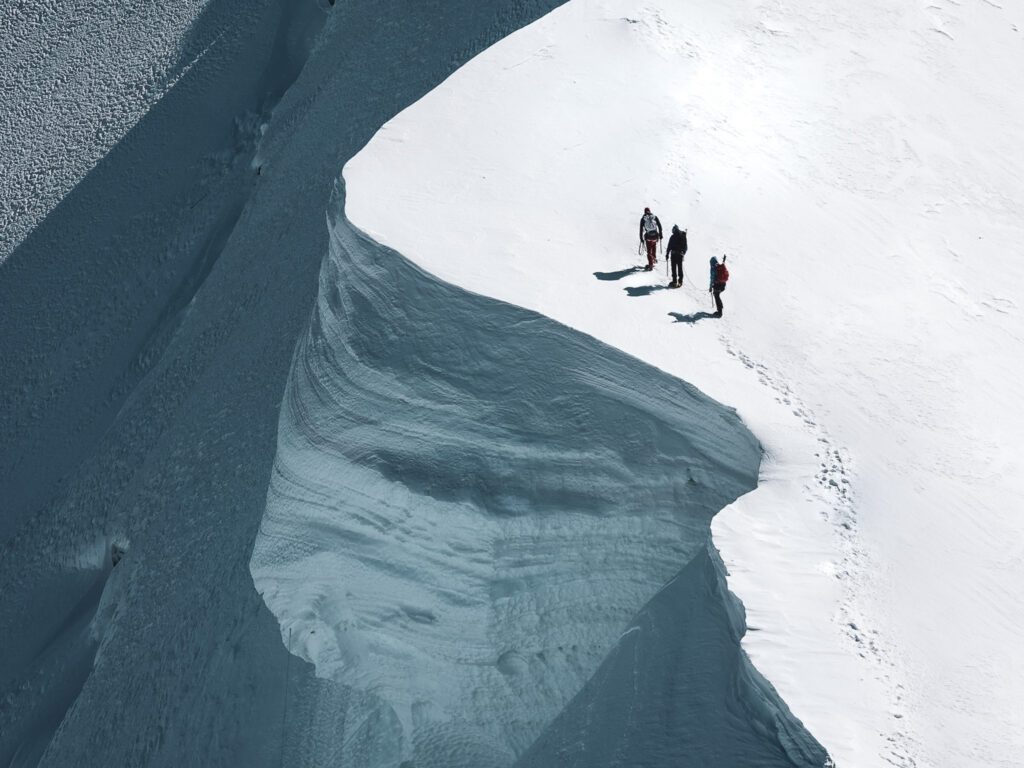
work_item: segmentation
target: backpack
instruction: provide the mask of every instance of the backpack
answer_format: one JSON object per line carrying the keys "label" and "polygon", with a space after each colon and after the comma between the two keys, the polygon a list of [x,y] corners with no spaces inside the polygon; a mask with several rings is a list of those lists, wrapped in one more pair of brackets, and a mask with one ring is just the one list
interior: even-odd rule
{"label": "backpack", "polygon": [[658,226],[656,218],[653,214],[645,214],[643,217],[643,225],[645,237],[649,239],[652,235],[656,236],[658,232]]}
{"label": "backpack", "polygon": [[727,283],[729,277],[729,273],[725,263],[719,263],[716,268],[715,281],[718,283]]}

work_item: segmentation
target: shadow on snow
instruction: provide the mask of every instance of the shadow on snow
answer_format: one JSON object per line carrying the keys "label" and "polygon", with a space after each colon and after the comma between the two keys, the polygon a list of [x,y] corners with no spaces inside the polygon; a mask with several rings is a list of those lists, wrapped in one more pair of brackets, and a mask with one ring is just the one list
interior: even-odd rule
{"label": "shadow on snow", "polygon": [[675,318],[675,322],[693,324],[700,320],[711,318],[715,318],[715,314],[703,311],[698,312],[686,315],[676,312],[669,312],[668,315]]}
{"label": "shadow on snow", "polygon": [[637,272],[642,271],[642,267],[636,266],[612,272],[604,272],[598,271],[593,273],[598,280],[605,281],[616,281],[628,276]]}

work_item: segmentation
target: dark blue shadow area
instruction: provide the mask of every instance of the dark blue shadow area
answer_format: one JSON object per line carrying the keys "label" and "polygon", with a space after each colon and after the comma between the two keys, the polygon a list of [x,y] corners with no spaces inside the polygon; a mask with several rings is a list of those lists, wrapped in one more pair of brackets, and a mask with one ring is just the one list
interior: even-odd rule
{"label": "dark blue shadow area", "polygon": [[325,17],[314,2],[215,0],[206,5],[181,44],[175,84],[0,265],[0,305],[5,319],[0,326],[0,386],[5,406],[0,412],[0,496],[4,501],[0,542],[8,538],[21,520],[58,494],[62,480],[91,452],[132,391],[163,353],[187,306],[219,258],[258,179],[250,164],[256,150],[258,127],[301,71],[306,53],[299,41],[313,37]]}
{"label": "dark blue shadow area", "polygon": [[98,608],[112,568],[111,562],[95,562],[89,567],[54,574],[31,591],[13,596],[21,602],[19,632],[5,647],[4,657],[0,662],[0,690],[15,692],[21,705],[18,717],[4,723],[5,727],[0,737],[0,764],[15,766],[37,765],[54,734],[88,678],[99,643],[94,627]]}
{"label": "dark blue shadow area", "polygon": [[704,319],[715,319],[715,315],[712,313],[702,311],[689,314],[684,314],[676,312],[668,312],[669,316],[673,317],[677,323],[683,323],[692,324]]}
{"label": "dark blue shadow area", "polygon": [[642,271],[642,267],[636,266],[612,272],[593,272],[594,276],[599,280],[606,281],[616,281],[635,273]]}
{"label": "dark blue shadow area", "polygon": [[631,297],[642,297],[650,295],[655,292],[668,289],[668,285],[662,284],[657,285],[652,285],[629,287],[622,289]]}
{"label": "dark blue shadow area", "polygon": [[[309,746],[338,731],[348,709],[331,707],[338,689],[285,651],[277,623],[253,588],[248,557],[262,516],[275,451],[279,407],[295,346],[308,324],[321,262],[328,250],[323,212],[341,167],[385,121],[432,89],[462,63],[489,45],[561,3],[556,0],[336,3],[310,59],[303,29],[327,4],[312,0],[210,0],[182,48],[182,62],[210,49],[22,244],[0,270],[0,393],[0,585],[0,648],[9,649],[23,619],[24,598],[60,581],[84,543],[110,533],[131,540],[131,554],[119,568],[128,586],[119,596],[104,644],[55,732],[32,734],[33,746],[50,738],[41,765],[256,766],[310,765]],[[32,709],[31,692],[0,683],[0,738],[25,731],[18,724],[51,721]],[[31,663],[44,649],[25,647],[20,657]],[[66,605],[49,605],[53,623],[66,613]],[[270,118],[265,132],[246,117]]]}

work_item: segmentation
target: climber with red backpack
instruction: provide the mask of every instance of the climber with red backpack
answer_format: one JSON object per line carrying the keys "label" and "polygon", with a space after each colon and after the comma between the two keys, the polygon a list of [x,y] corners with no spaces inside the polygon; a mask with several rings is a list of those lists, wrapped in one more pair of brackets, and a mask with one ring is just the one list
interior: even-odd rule
{"label": "climber with red backpack", "polygon": [[712,293],[716,309],[713,317],[722,317],[723,311],[723,304],[721,298],[721,293],[725,290],[727,282],[729,278],[729,273],[725,263],[727,257],[724,254],[720,264],[715,256],[710,258],[710,270],[709,293]]}

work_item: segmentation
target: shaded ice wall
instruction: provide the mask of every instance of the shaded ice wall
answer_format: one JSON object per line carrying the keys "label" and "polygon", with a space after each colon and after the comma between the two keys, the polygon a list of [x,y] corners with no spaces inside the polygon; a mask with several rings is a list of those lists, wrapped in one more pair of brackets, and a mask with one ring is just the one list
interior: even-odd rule
{"label": "shaded ice wall", "polygon": [[253,576],[295,653],[315,664],[318,674],[365,692],[413,766],[508,766],[543,734],[524,759],[527,765],[704,765],[708,764],[823,765],[826,755],[752,669],[739,647],[743,611],[724,586],[724,572],[710,544],[709,525],[713,513],[756,485],[760,447],[734,414],[687,385],[604,344],[533,313],[444,284],[336,219],[314,319],[296,354],[285,402],[267,511],[253,557]]}
{"label": "shaded ice wall", "polygon": [[[17,124],[49,127],[24,144],[5,134],[3,162],[24,162],[24,177],[5,174],[4,199],[36,204],[30,226],[5,240],[0,269],[0,548],[0,763],[56,765],[324,765],[347,730],[335,686],[313,679],[310,668],[285,654],[277,625],[253,588],[247,565],[270,479],[280,401],[296,341],[307,325],[327,244],[324,210],[339,170],[385,120],[421,96],[472,54],[557,4],[546,2],[348,2],[211,0],[193,5],[167,50],[144,31],[164,20],[140,2],[38,7],[29,15],[4,7],[4,73],[14,60],[5,44],[22,40],[25,56],[53,55],[48,72],[72,73],[89,55],[124,73],[155,67],[154,87],[121,111],[124,79],[90,78],[87,89],[71,76],[60,108]],[[65,143],[42,154],[87,161],[51,189],[49,163],[32,165],[44,140]],[[96,121],[118,126],[109,136],[82,129],[84,109],[98,106]],[[2,111],[30,109],[29,99],[8,89]],[[133,45],[110,45],[111,34],[128,26]],[[116,567],[110,556],[114,542],[128,549]],[[79,57],[58,61],[68,47]]]}

